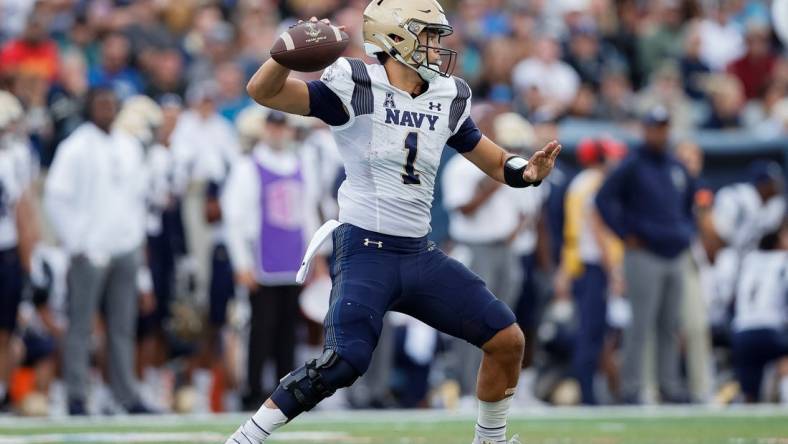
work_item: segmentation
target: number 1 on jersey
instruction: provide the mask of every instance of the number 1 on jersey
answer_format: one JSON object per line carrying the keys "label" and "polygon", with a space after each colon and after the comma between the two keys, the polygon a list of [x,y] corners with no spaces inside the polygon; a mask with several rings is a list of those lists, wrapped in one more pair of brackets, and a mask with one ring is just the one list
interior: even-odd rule
{"label": "number 1 on jersey", "polygon": [[406,161],[404,168],[404,172],[402,175],[403,183],[409,185],[420,185],[421,183],[419,174],[416,173],[414,166],[418,152],[418,132],[410,132],[405,139]]}

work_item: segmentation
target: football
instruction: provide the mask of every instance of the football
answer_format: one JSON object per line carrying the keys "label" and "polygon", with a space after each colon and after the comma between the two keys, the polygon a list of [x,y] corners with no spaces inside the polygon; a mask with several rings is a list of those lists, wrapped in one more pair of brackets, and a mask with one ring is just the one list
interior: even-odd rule
{"label": "football", "polygon": [[339,57],[349,44],[349,36],[337,27],[323,22],[314,22],[310,21],[297,24],[281,34],[274,44],[271,50],[271,55],[274,60],[283,66],[295,71],[306,72],[320,71],[333,63]]}

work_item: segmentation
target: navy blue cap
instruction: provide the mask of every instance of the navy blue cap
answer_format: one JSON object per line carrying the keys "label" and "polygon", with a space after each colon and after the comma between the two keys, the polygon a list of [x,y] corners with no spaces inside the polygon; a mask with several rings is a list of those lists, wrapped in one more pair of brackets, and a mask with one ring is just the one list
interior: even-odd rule
{"label": "navy blue cap", "polygon": [[644,125],[651,126],[661,126],[666,125],[670,123],[670,115],[668,111],[664,106],[658,106],[651,109],[644,115],[642,120]]}
{"label": "navy blue cap", "polygon": [[782,183],[784,179],[784,173],[780,164],[774,161],[766,160],[757,160],[752,162],[748,168],[748,176],[751,183],[758,185],[771,182]]}

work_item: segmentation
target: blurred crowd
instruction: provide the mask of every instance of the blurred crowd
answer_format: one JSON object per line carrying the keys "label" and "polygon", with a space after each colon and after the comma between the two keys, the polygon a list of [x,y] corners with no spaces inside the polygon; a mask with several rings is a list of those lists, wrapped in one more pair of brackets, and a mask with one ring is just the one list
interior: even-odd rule
{"label": "blurred crowd", "polygon": [[[6,0],[0,3],[0,409],[35,415],[255,410],[283,375],[322,349],[322,321],[328,308],[330,248],[321,252],[304,286],[295,283],[303,249],[318,225],[337,216],[336,192],[345,175],[330,129],[317,120],[282,114],[254,105],[243,87],[282,30],[300,18],[329,17],[355,39],[345,55],[364,58],[361,42],[363,0],[321,0]],[[521,405],[788,402],[788,226],[785,222],[784,171],[779,163],[765,159],[741,165],[739,181],[714,190],[704,180],[704,153],[693,138],[698,130],[743,130],[754,140],[784,140],[788,135],[788,51],[772,29],[771,2],[756,0],[459,0],[445,2],[455,33],[443,43],[460,53],[457,71],[474,89],[473,119],[497,144],[526,156],[559,135],[558,126],[572,121],[615,125],[632,136],[628,144],[610,136],[586,137],[564,154],[554,174],[541,187],[515,191],[494,182],[462,157],[445,150],[433,211],[433,239],[486,281],[491,290],[514,310],[528,342],[517,400]],[[390,313],[368,374],[323,404],[331,407],[457,407],[472,402],[480,351],[403,315]]]}

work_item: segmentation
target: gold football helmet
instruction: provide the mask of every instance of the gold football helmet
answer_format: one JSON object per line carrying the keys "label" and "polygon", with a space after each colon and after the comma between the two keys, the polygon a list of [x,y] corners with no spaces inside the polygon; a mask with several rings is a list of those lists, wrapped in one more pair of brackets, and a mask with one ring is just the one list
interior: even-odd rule
{"label": "gold football helmet", "polygon": [[[373,56],[383,52],[417,71],[424,80],[430,82],[438,76],[449,77],[453,72],[457,56],[457,52],[440,46],[440,39],[453,33],[453,29],[449,24],[443,9],[437,0],[373,0],[364,11],[363,33],[366,53]],[[425,30],[426,34],[420,37]]]}

